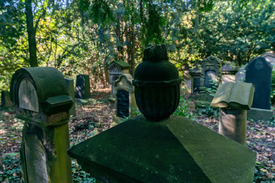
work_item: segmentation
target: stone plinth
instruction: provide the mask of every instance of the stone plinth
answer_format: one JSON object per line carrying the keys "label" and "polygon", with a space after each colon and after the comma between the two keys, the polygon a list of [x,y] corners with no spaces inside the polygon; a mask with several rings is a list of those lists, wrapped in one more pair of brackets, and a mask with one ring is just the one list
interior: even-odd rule
{"label": "stone plinth", "polygon": [[94,177],[104,182],[111,182],[118,183],[125,182],[138,183],[142,182],[149,183],[157,183],[161,182],[165,183],[200,182],[233,182],[252,182],[254,173],[256,153],[242,145],[223,136],[207,128],[196,122],[180,116],[172,116],[168,119],[160,122],[149,122],[142,114],[114,127],[69,149],[68,153],[71,157],[76,159],[81,166]]}
{"label": "stone plinth", "polygon": [[253,119],[255,121],[262,120],[266,121],[268,120],[272,120],[273,114],[272,110],[261,109],[257,108],[252,108],[249,110],[247,115],[248,119]]}
{"label": "stone plinth", "polygon": [[226,108],[220,108],[219,115],[219,133],[237,142],[246,146],[246,128],[247,114],[247,110],[242,110]]}

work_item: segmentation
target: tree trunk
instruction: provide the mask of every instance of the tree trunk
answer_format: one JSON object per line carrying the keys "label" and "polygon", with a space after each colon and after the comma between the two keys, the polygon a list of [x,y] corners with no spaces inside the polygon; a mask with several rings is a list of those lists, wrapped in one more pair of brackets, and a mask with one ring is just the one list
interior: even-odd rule
{"label": "tree trunk", "polygon": [[37,67],[38,65],[36,51],[37,50],[36,45],[36,38],[35,40],[36,31],[34,27],[33,26],[33,22],[32,5],[32,0],[25,0],[26,12],[27,31],[28,33],[29,50],[30,56],[29,62],[31,66],[32,67]]}

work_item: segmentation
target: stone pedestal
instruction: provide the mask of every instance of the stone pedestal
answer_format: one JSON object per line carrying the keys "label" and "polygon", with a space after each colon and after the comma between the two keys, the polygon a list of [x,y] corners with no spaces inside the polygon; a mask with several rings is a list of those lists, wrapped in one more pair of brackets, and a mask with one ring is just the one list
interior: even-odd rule
{"label": "stone pedestal", "polygon": [[247,110],[241,110],[225,108],[220,108],[219,113],[219,133],[237,142],[246,146],[246,128],[247,114]]}

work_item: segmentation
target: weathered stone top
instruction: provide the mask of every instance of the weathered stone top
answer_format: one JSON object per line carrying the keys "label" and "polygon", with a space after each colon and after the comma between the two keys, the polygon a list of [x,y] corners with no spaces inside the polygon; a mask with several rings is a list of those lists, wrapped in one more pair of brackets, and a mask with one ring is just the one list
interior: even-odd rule
{"label": "weathered stone top", "polygon": [[[29,108],[33,111],[38,112],[41,108],[44,113],[48,113],[65,111],[71,107],[73,103],[72,99],[69,95],[65,82],[63,74],[55,68],[47,67],[33,67],[29,68],[22,68],[16,71],[12,78],[10,89],[11,93],[11,99],[17,108],[19,106],[19,96],[20,94],[24,95],[25,99],[20,99],[23,102],[27,103],[23,105],[30,105],[26,107]],[[33,90],[31,91],[23,91],[19,92],[20,88],[22,90]],[[35,95],[29,96],[28,92]],[[31,101],[35,103],[30,103],[26,101]],[[32,105],[35,104],[35,106]]]}
{"label": "weathered stone top", "polygon": [[133,84],[135,86],[146,87],[144,86],[153,87],[157,87],[170,86],[177,85],[181,83],[178,72],[177,68],[173,64],[169,62],[167,52],[166,46],[164,44],[160,45],[157,45],[154,47],[151,45],[145,49],[144,54],[143,62],[136,67]]}
{"label": "weathered stone top", "polygon": [[219,65],[221,61],[221,60],[213,56],[210,56],[204,59],[203,60],[201,63],[202,68],[204,68],[208,66],[215,66],[215,65],[219,66]]}
{"label": "weathered stone top", "polygon": [[148,122],[144,116],[140,115],[99,134],[75,146],[68,150],[69,156],[77,159],[78,163],[82,166],[84,170],[90,172],[92,176],[105,182],[122,182],[141,183],[139,182],[153,183],[164,182],[162,183],[203,182],[233,182],[252,182],[254,173],[256,153],[244,146],[213,131],[196,122],[180,116],[171,116],[169,120],[164,120],[158,123]]}
{"label": "weathered stone top", "polygon": [[119,61],[112,61],[107,67],[107,69],[111,70],[114,64],[115,65],[116,65],[120,67],[121,69],[122,70],[131,68],[129,67],[131,66],[127,63],[121,60],[117,60]]}
{"label": "weathered stone top", "polygon": [[225,73],[230,73],[234,74],[238,72],[238,68],[236,67],[233,68],[229,63],[230,62],[226,62],[224,66],[222,68],[222,72]]}

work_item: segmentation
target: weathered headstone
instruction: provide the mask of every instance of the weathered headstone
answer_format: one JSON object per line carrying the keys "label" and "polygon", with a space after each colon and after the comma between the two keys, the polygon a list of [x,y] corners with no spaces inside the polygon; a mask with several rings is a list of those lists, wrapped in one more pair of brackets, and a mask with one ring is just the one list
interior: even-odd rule
{"label": "weathered headstone", "polygon": [[235,67],[233,68],[227,61],[224,66],[222,68],[222,83],[231,82],[235,82],[235,75],[238,71],[239,70]]}
{"label": "weathered headstone", "polygon": [[246,68],[247,64],[243,66],[242,66],[236,74],[235,77],[236,79],[234,80],[239,81],[245,81],[246,73],[245,66]]}
{"label": "weathered headstone", "polygon": [[247,112],[251,107],[253,101],[253,97],[255,89],[251,83],[245,83],[241,81],[237,81],[236,83],[232,82],[227,82],[223,84],[220,84],[214,97],[211,104],[212,107],[219,107],[219,133],[241,144],[246,145],[246,132]]}
{"label": "weathered headstone", "polygon": [[246,77],[245,82],[253,84],[255,88],[255,92],[253,100],[252,108],[248,113],[248,118],[250,118],[256,120],[269,120],[272,116],[271,105],[270,100],[271,84],[272,68],[269,62],[266,61],[265,58],[261,57],[254,57],[248,64],[245,69],[246,71]]}
{"label": "weathered headstone", "polygon": [[268,62],[272,65],[270,66],[275,66],[275,54],[271,52],[268,52],[260,56],[263,57],[266,59],[267,63]]}
{"label": "weathered headstone", "polygon": [[91,97],[90,90],[90,85],[89,76],[87,75],[78,75],[76,81],[75,94],[75,98],[77,98],[84,99],[89,98]]}
{"label": "weathered headstone", "polygon": [[11,107],[12,105],[12,103],[10,99],[10,92],[9,92],[5,90],[1,92],[1,99],[2,107]]}
{"label": "weathered headstone", "polygon": [[[137,110],[137,107],[135,99],[134,91],[134,87],[132,84],[133,77],[129,74],[122,74],[115,82],[113,86],[114,86],[115,95],[116,107],[116,116],[114,116],[114,120],[117,122],[121,121],[121,119],[129,117],[135,117],[135,110]],[[118,118],[118,119],[115,118],[119,117]]]}
{"label": "weathered headstone", "polygon": [[213,56],[210,56],[206,58],[201,62],[201,67],[202,69],[201,74],[200,85],[201,87],[212,88],[212,82],[213,80],[217,82],[219,82],[220,78],[219,78],[221,73],[220,72],[220,68],[221,60]]}
{"label": "weathered headstone", "polygon": [[73,105],[70,110],[70,112],[69,110],[70,116],[76,116],[75,102],[74,91],[74,81],[73,79],[65,78],[66,87],[67,87],[69,94],[73,101]]}
{"label": "weathered headstone", "polygon": [[189,183],[201,182],[205,183],[212,182],[226,182],[230,183],[243,182],[252,182],[254,173],[255,165],[256,153],[242,145],[231,140],[207,128],[196,122],[181,116],[170,116],[178,106],[180,95],[180,81],[177,69],[173,64],[169,62],[165,45],[157,45],[154,47],[147,47],[144,53],[144,60],[136,69],[133,83],[138,107],[143,114],[129,120],[97,135],[69,149],[68,153],[71,157],[76,158],[79,164],[94,177],[104,182],[109,182],[118,183],[125,182],[138,183],[142,182],[151,183],[174,183],[191,182]]}
{"label": "weathered headstone", "polygon": [[194,69],[189,69],[189,74],[190,74],[192,78],[191,79],[191,93],[200,93],[200,88],[199,90],[200,86],[201,70],[200,66],[197,65]]}
{"label": "weathered headstone", "polygon": [[31,68],[23,68],[16,71],[12,78],[10,90],[11,92],[11,98],[16,110],[16,117],[24,120],[25,121],[22,134],[22,140],[20,152],[22,177],[24,182],[31,183],[46,183],[59,182],[72,183],[71,160],[67,154],[67,150],[70,146],[69,141],[69,132],[68,128],[69,114],[69,110],[73,103],[66,87],[64,78],[61,72],[54,68],[48,67],[33,67]]}
{"label": "weathered headstone", "polygon": [[117,79],[118,79],[121,74],[129,74],[129,71],[130,65],[125,62],[121,60],[117,61],[112,61],[107,67],[107,68],[109,71],[110,79],[110,83],[112,86],[112,93],[114,97],[115,95],[115,94],[114,90],[113,85]]}

